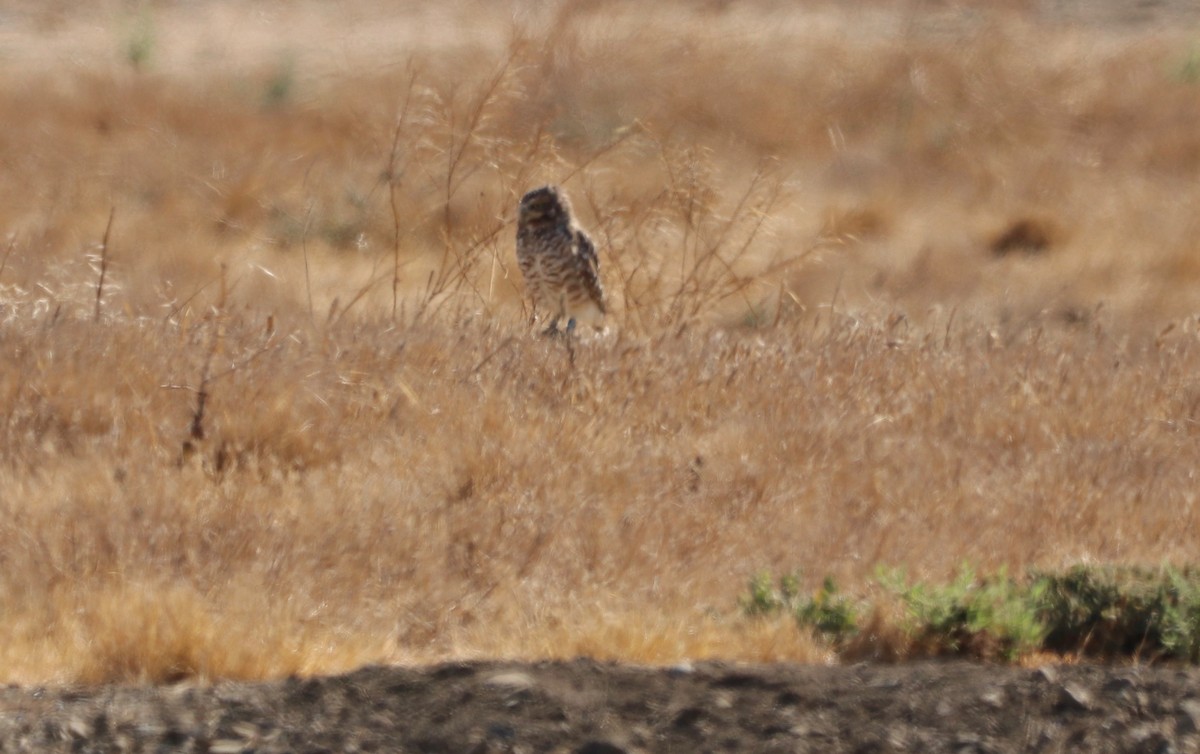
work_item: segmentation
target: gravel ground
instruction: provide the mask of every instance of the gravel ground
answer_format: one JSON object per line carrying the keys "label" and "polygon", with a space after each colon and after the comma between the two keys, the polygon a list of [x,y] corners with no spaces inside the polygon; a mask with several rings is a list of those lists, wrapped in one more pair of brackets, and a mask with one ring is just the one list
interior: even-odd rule
{"label": "gravel ground", "polygon": [[840,667],[706,663],[662,670],[578,660],[570,662],[453,664],[417,669],[370,667],[342,676],[262,683],[62,689],[7,688],[0,693],[0,745],[3,751],[306,752],[688,752],[1181,752],[1200,751],[1200,669],[1165,667],[1063,666],[1032,669],[991,666],[958,661]]}

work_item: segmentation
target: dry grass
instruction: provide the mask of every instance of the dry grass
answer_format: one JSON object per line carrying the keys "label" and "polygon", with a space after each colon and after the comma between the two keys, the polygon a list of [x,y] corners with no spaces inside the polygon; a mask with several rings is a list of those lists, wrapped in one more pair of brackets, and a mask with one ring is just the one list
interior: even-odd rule
{"label": "dry grass", "polygon": [[[919,578],[947,578],[962,561],[1015,571],[1086,561],[1183,563],[1196,551],[1200,325],[1195,318],[1200,101],[1189,38],[1146,26],[1035,24],[1019,2],[959,12],[882,2],[853,19],[835,4],[784,10],[768,2],[639,11],[615,1],[512,16],[466,1],[430,11],[382,9],[369,4],[265,3],[247,20],[222,3],[145,7],[139,29],[122,10],[12,9],[17,28],[0,71],[0,166],[0,360],[0,681],[265,677],[460,656],[597,656],[658,663],[689,657],[825,660],[825,652],[791,627],[743,619],[736,599],[756,571],[829,573],[851,591],[885,563]],[[615,308],[609,334],[567,347],[528,332],[512,255],[512,210],[521,191],[545,180],[564,182],[597,240]]]}

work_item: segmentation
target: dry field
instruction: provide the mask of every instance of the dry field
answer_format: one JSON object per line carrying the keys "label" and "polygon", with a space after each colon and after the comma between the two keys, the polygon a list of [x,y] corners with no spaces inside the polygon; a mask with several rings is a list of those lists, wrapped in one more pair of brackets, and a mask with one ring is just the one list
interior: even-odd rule
{"label": "dry field", "polygon": [[[376,2],[41,3],[4,1],[0,16],[0,683],[272,677],[443,659],[593,657],[662,664],[685,658],[825,660],[825,651],[787,621],[748,620],[737,603],[754,573],[801,571],[811,587],[831,573],[847,591],[866,589],[878,565],[905,567],[913,579],[946,579],[961,562],[1013,571],[1086,562],[1186,564],[1200,547],[1196,470],[1200,465],[1200,239],[1200,28],[1185,8],[1142,17],[1033,3],[676,3]],[[563,182],[597,241],[614,310],[608,332],[569,343],[537,337],[527,323],[512,244],[515,199],[545,181]]]}

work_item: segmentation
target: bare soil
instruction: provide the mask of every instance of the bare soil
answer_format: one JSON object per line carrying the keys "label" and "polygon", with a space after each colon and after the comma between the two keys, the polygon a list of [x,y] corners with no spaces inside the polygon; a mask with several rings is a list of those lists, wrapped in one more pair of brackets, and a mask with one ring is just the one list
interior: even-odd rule
{"label": "bare soil", "polygon": [[780,664],[751,666],[710,663],[659,669],[578,660],[569,662],[450,664],[426,668],[369,667],[343,676],[210,686],[111,686],[76,690],[15,688],[0,691],[0,750],[13,751],[325,752],[330,751],[449,752],[638,752],[642,751],[851,752],[896,751],[931,752],[1159,752],[1200,750],[1200,670],[1167,667],[1057,666],[1036,669],[989,666],[958,661],[831,667]]}

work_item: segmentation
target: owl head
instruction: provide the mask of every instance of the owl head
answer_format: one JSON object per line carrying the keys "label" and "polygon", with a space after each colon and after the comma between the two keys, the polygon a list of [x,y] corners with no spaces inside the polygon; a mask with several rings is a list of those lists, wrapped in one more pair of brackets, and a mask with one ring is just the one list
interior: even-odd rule
{"label": "owl head", "polygon": [[557,186],[547,185],[530,191],[523,196],[520,203],[518,221],[520,225],[565,225],[570,223],[571,212],[569,203],[564,193]]}

